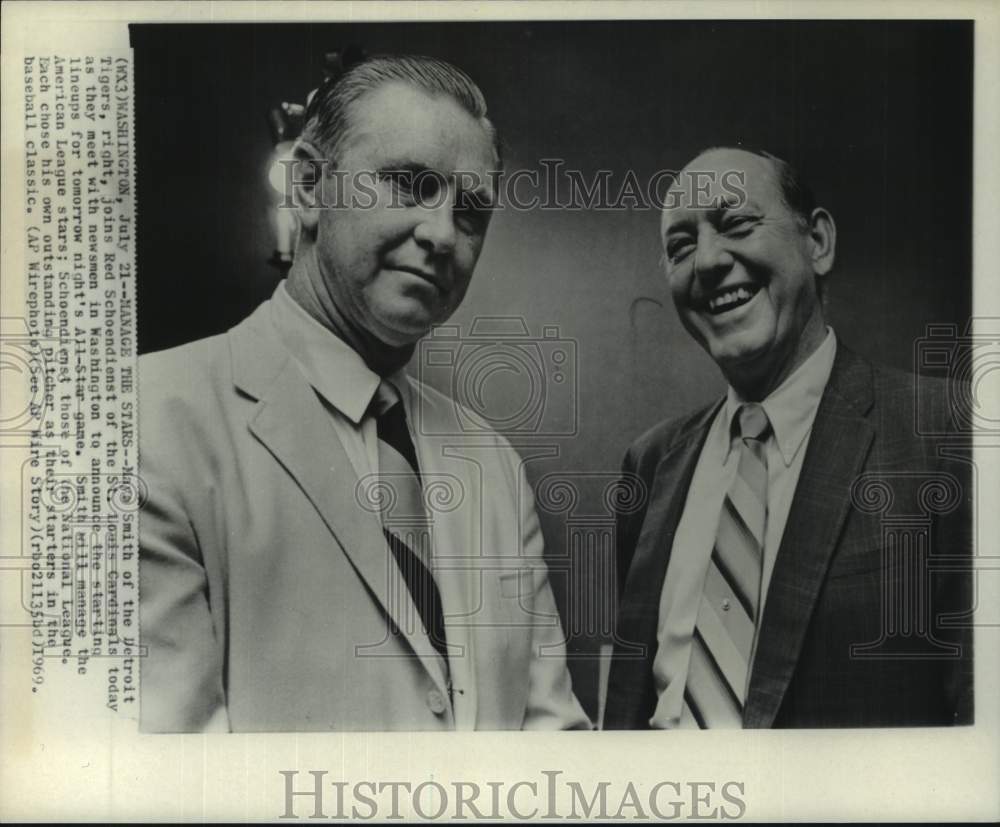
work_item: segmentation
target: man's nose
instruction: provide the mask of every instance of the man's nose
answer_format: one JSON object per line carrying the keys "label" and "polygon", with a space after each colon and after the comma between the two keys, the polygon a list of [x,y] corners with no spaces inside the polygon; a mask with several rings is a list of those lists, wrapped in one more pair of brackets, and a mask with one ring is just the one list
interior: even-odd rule
{"label": "man's nose", "polygon": [[434,203],[420,207],[420,216],[414,231],[414,236],[417,242],[424,248],[437,255],[446,255],[454,250],[456,242],[456,229],[454,221],[452,198],[436,198]]}
{"label": "man's nose", "polygon": [[694,264],[695,275],[701,278],[717,277],[726,273],[733,266],[734,260],[730,252],[726,249],[724,241],[717,232],[712,229],[706,229],[699,233],[695,251]]}

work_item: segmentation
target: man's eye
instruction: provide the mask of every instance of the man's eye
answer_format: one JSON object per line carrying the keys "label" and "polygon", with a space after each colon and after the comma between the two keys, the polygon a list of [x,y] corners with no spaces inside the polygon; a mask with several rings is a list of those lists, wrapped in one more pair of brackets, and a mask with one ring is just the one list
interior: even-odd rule
{"label": "man's eye", "polygon": [[669,262],[676,263],[682,260],[687,256],[694,247],[693,240],[686,238],[679,238],[681,239],[671,240],[667,245],[666,252]]}
{"label": "man's eye", "polygon": [[401,200],[408,204],[413,202],[413,185],[414,173],[407,170],[384,170],[379,172],[379,179],[388,182],[392,189],[394,194]]}
{"label": "man's eye", "polygon": [[756,217],[749,215],[740,214],[728,216],[723,222],[721,228],[726,234],[740,236],[748,234],[753,228],[756,221]]}
{"label": "man's eye", "polygon": [[417,203],[434,207],[442,192],[446,188],[447,184],[442,175],[431,170],[422,170],[413,176],[412,187],[413,194]]}
{"label": "man's eye", "polygon": [[466,234],[480,234],[484,232],[489,218],[489,211],[482,209],[470,207],[458,207],[454,213],[454,219],[457,226]]}
{"label": "man's eye", "polygon": [[384,170],[379,172],[379,178],[389,183],[396,197],[407,206],[417,204],[425,206],[436,206],[447,183],[442,175],[432,170],[407,170]]}
{"label": "man's eye", "polygon": [[494,205],[488,194],[477,190],[460,189],[457,193],[454,209],[455,221],[472,231],[481,232],[485,229],[493,210]]}

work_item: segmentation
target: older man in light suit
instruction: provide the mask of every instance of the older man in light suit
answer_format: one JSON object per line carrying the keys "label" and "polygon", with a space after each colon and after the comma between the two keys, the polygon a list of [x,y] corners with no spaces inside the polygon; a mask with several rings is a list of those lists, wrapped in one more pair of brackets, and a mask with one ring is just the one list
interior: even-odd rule
{"label": "older man in light suit", "polygon": [[662,423],[638,439],[625,456],[625,470],[642,478],[650,495],[644,508],[620,516],[618,537],[621,607],[604,717],[604,728],[725,728],[941,725],[972,720],[972,651],[970,625],[971,474],[960,453],[948,456],[939,437],[961,430],[945,382],[912,376],[870,362],[851,352],[825,323],[822,294],[834,264],[837,232],[831,214],[817,204],[792,166],[768,153],[717,147],[690,161],[669,196],[661,221],[668,280],[681,321],[721,369],[730,386],[726,397],[696,413]]}
{"label": "older man in light suit", "polygon": [[419,338],[454,312],[468,287],[490,218],[491,176],[501,161],[481,93],[465,74],[442,61],[416,57],[375,57],[353,66],[314,95],[296,154],[319,175],[297,189],[301,234],[292,269],[273,297],[229,333],[141,359],[141,472],[150,494],[140,518],[142,641],[148,650],[141,674],[141,727],[151,731],[432,730],[590,727],[570,685],[559,620],[542,555],[542,536],[519,458],[503,439],[483,428],[468,442],[460,436],[469,414],[402,372]]}

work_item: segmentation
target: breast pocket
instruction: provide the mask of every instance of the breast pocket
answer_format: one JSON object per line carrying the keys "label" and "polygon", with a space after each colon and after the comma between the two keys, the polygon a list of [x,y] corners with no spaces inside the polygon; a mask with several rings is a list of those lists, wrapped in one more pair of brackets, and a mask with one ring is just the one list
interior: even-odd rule
{"label": "breast pocket", "polygon": [[927,573],[921,570],[927,568],[927,536],[920,533],[902,532],[887,536],[869,535],[849,543],[850,553],[840,553],[833,559],[827,578],[834,581],[863,577],[883,581],[896,580],[904,574],[911,578]]}
{"label": "breast pocket", "polygon": [[883,560],[883,551],[880,540],[874,540],[860,549],[855,549],[849,554],[836,557],[832,562],[828,575],[828,580],[838,580],[851,577],[859,577],[863,575],[875,575],[884,570],[888,573],[891,568],[890,561]]}
{"label": "breast pocket", "polygon": [[882,523],[868,515],[851,514],[844,533],[837,544],[837,549],[831,561],[827,576],[828,580],[839,580],[845,578],[877,575],[884,569],[883,558],[884,535]]}

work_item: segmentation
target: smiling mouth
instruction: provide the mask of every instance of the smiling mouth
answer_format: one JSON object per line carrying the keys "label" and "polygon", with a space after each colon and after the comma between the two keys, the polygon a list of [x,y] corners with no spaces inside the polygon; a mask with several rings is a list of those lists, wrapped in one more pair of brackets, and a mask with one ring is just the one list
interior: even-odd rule
{"label": "smiling mouth", "polygon": [[720,315],[738,308],[750,302],[762,287],[758,285],[748,284],[742,284],[717,291],[704,302],[705,307],[711,315]]}

